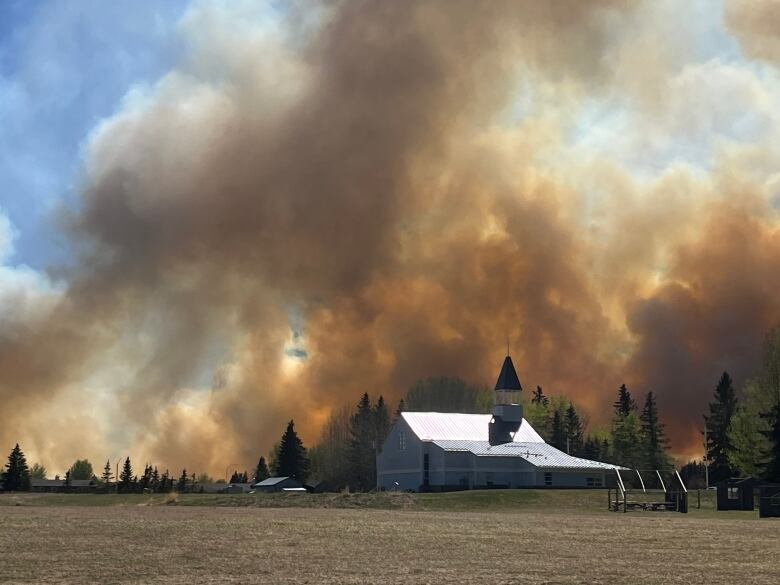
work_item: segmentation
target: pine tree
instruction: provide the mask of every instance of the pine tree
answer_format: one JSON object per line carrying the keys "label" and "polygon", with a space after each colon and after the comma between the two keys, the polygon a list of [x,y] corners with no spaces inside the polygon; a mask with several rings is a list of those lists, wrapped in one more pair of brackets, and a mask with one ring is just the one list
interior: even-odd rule
{"label": "pine tree", "polygon": [[377,452],[381,451],[390,429],[390,417],[383,397],[380,394],[374,412],[375,436],[376,450]]}
{"label": "pine tree", "polygon": [[560,450],[565,451],[566,449],[566,431],[564,421],[561,415],[560,410],[556,409],[553,413],[550,428],[550,444]]}
{"label": "pine tree", "polygon": [[602,462],[612,462],[612,455],[610,447],[609,439],[604,438],[601,443],[599,455],[598,460]]}
{"label": "pine tree", "polygon": [[650,469],[660,470],[670,466],[670,461],[667,454],[668,442],[664,430],[664,426],[659,419],[658,410],[654,395],[651,390],[647,395],[642,413],[640,417],[641,425],[641,453],[643,465]]}
{"label": "pine tree", "polygon": [[238,473],[238,471],[235,471],[230,478],[229,484],[241,483],[241,474]]}
{"label": "pine tree", "polygon": [[6,491],[30,491],[30,472],[24,454],[17,443],[9,455],[4,474],[3,475],[3,486]]}
{"label": "pine tree", "polygon": [[280,477],[291,477],[302,483],[304,483],[308,477],[309,467],[309,462],[306,450],[301,440],[298,436],[294,428],[294,421],[290,420],[279,444],[279,451],[274,463],[274,475]]}
{"label": "pine tree", "polygon": [[181,493],[185,493],[187,490],[189,481],[186,469],[183,469],[182,473],[178,480],[176,487],[177,492]]}
{"label": "pine tree", "polygon": [[598,439],[591,436],[588,436],[584,442],[581,452],[581,457],[592,460],[600,460],[601,449]]}
{"label": "pine tree", "polygon": [[715,400],[709,404],[709,416],[705,416],[707,428],[707,453],[710,481],[715,482],[731,477],[734,473],[729,461],[729,453],[734,450],[729,435],[729,430],[732,420],[737,408],[737,402],[736,395],[731,378],[728,373],[724,372],[715,390],[714,396]]}
{"label": "pine tree", "polygon": [[101,480],[104,486],[108,486],[113,478],[113,475],[110,463],[110,460],[107,460],[102,474],[101,476]]}
{"label": "pine tree", "polygon": [[583,433],[582,424],[579,416],[573,404],[571,402],[566,411],[565,420],[566,450],[568,454],[577,455],[581,453],[583,442]]}
{"label": "pine tree", "polygon": [[129,457],[127,457],[123,465],[122,471],[119,476],[118,489],[121,493],[131,493],[134,489],[133,472],[131,462]]}
{"label": "pine tree", "polygon": [[64,481],[64,489],[66,493],[71,491],[72,483],[72,473],[70,469],[66,471]]}
{"label": "pine tree", "polygon": [[531,402],[534,404],[546,407],[549,403],[549,398],[546,396],[544,394],[541,386],[537,386],[536,390],[533,392],[533,396]]}
{"label": "pine tree", "polygon": [[368,394],[364,393],[350,422],[350,439],[348,449],[348,459],[350,467],[350,474],[349,483],[354,490],[366,491],[376,488],[376,452],[375,448],[376,430],[374,415]]}
{"label": "pine tree", "polygon": [[618,399],[613,405],[616,415],[621,416],[627,416],[632,412],[636,410],[636,405],[630,394],[625,384],[622,384],[619,389],[618,394]]}
{"label": "pine tree", "polygon": [[270,473],[266,461],[265,457],[261,456],[256,467],[253,478],[253,483],[258,483],[270,477]]}

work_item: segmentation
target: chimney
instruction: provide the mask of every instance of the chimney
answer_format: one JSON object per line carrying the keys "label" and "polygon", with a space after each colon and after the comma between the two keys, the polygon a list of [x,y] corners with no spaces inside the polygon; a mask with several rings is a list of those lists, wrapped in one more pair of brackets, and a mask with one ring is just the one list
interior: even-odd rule
{"label": "chimney", "polygon": [[508,354],[503,363],[495,388],[495,404],[493,410],[493,417],[489,424],[489,441],[491,445],[496,445],[513,442],[515,433],[519,430],[523,420],[523,408],[520,404],[520,395],[522,388],[511,358]]}

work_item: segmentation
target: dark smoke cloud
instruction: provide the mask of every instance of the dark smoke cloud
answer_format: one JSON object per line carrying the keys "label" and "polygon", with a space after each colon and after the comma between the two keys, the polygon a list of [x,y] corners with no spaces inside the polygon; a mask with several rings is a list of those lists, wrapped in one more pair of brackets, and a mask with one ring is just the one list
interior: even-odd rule
{"label": "dark smoke cloud", "polygon": [[[777,301],[759,275],[776,268],[779,246],[772,220],[760,221],[761,205],[734,209],[718,199],[706,217],[697,217],[700,206],[675,205],[668,215],[692,227],[684,239],[676,237],[667,222],[643,222],[643,208],[614,210],[617,245],[581,220],[581,194],[571,180],[538,162],[558,148],[567,118],[589,94],[609,91],[612,74],[604,57],[613,49],[614,33],[641,3],[616,1],[338,2],[290,13],[279,29],[220,34],[206,25],[240,18],[212,7],[193,10],[183,26],[195,39],[190,63],[165,77],[149,95],[130,95],[121,111],[97,129],[90,142],[79,209],[63,218],[79,260],[67,274],[67,288],[58,304],[34,321],[16,324],[0,333],[2,440],[30,437],[35,455],[54,467],[83,454],[85,441],[97,442],[88,455],[95,460],[123,455],[220,474],[233,460],[247,466],[271,446],[292,416],[310,443],[330,410],[367,392],[397,400],[418,377],[456,374],[478,384],[493,381],[508,336],[525,382],[574,397],[596,423],[605,421],[612,393],[623,380],[658,393],[678,445],[685,443],[717,372],[727,366],[743,377],[751,370],[764,329],[777,317]],[[518,123],[506,121],[524,83],[560,89],[555,117],[539,106]],[[68,438],[53,446],[44,429],[30,429],[31,414],[48,402],[67,406]],[[306,361],[289,360],[283,351],[293,343],[290,321],[302,323]],[[660,286],[649,285],[651,271],[633,268],[655,262],[662,246],[669,265]],[[627,185],[614,175],[583,166],[579,172],[599,177],[618,192]],[[734,282],[721,272],[742,267]]]}

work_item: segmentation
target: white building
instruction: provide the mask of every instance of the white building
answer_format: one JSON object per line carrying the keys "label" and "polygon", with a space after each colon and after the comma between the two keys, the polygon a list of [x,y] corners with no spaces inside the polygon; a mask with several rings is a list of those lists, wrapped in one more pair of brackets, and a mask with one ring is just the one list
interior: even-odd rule
{"label": "white building", "polygon": [[548,444],[522,416],[522,408],[518,403],[522,388],[510,357],[506,356],[496,386],[496,405],[492,414],[474,414],[423,412],[403,412],[393,426],[377,459],[378,488],[420,491],[490,488],[547,487],[585,488],[605,486],[613,481],[616,466],[571,456]]}

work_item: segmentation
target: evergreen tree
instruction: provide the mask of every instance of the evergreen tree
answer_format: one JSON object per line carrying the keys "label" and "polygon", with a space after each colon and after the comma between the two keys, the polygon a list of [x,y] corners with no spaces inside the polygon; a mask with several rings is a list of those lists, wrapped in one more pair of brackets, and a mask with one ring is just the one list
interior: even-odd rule
{"label": "evergreen tree", "polygon": [[765,474],[765,479],[770,482],[780,483],[780,402],[779,400],[772,410],[764,415],[769,421],[769,429],[765,431],[765,435],[769,442],[768,457]]}
{"label": "evergreen tree", "polygon": [[581,457],[592,460],[600,461],[601,450],[600,443],[596,437],[588,436],[584,442],[581,452]]}
{"label": "evergreen tree", "polygon": [[733,470],[744,476],[763,477],[769,455],[770,443],[766,433],[769,429],[770,417],[765,416],[771,409],[774,402],[771,396],[766,393],[759,382],[755,380],[749,380],[740,391],[737,407],[728,429],[728,439],[733,448],[727,453],[729,464]]}
{"label": "evergreen tree", "polygon": [[261,456],[256,467],[253,478],[253,483],[257,483],[267,479],[270,475],[267,463],[265,457]]}
{"label": "evergreen tree", "polygon": [[550,444],[560,450],[565,451],[566,449],[566,430],[563,418],[560,411],[556,409],[553,413],[550,428]]}
{"label": "evergreen tree", "polygon": [[636,404],[627,388],[625,384],[622,384],[619,389],[618,394],[618,399],[613,404],[616,415],[625,417],[636,410]]}
{"label": "evergreen tree", "polygon": [[182,473],[178,480],[176,487],[177,492],[181,493],[185,493],[187,490],[189,481],[186,469],[183,469]]}
{"label": "evergreen tree", "polygon": [[160,480],[158,491],[161,493],[169,493],[172,489],[172,479],[171,481],[169,470],[165,469],[167,470],[161,475]]}
{"label": "evergreen tree", "polygon": [[571,402],[566,410],[565,419],[566,450],[570,454],[580,456],[583,444],[583,433],[582,424],[579,416],[573,404]]}
{"label": "evergreen tree", "polygon": [[546,396],[544,394],[541,386],[537,386],[536,390],[533,392],[533,396],[531,402],[534,404],[546,407],[549,403],[549,398]]}
{"label": "evergreen tree", "polygon": [[64,481],[64,489],[66,493],[71,491],[72,483],[72,473],[70,469],[66,471]]}
{"label": "evergreen tree", "polygon": [[614,414],[611,431],[612,463],[632,468],[638,467],[641,462],[640,435],[639,421],[637,416],[635,403],[624,383],[618,390],[618,400],[613,404]]}
{"label": "evergreen tree", "polygon": [[667,454],[668,442],[664,430],[664,425],[660,422],[656,400],[651,390],[647,395],[642,413],[640,417],[641,425],[641,437],[642,463],[649,469],[661,469],[670,467],[670,460]]}
{"label": "evergreen tree", "polygon": [[150,482],[150,489],[154,492],[160,492],[160,486],[161,478],[158,469],[155,465],[151,473]]}
{"label": "evergreen tree", "polygon": [[728,478],[735,474],[729,462],[729,454],[734,450],[729,435],[729,430],[732,420],[737,408],[737,402],[736,395],[731,378],[728,373],[724,372],[715,390],[714,396],[715,400],[709,404],[709,416],[705,416],[707,428],[707,456],[709,464],[710,481],[715,482]]}
{"label": "evergreen tree", "polygon": [[274,472],[275,476],[284,477],[291,477],[302,483],[304,483],[308,477],[309,469],[309,462],[306,450],[301,440],[298,436],[294,428],[294,422],[292,419],[288,424],[285,432],[279,444],[279,450],[274,462]]}
{"label": "evergreen tree", "polygon": [[396,410],[393,416],[393,423],[394,423],[401,417],[401,413],[405,411],[406,411],[406,406],[405,399],[401,398],[398,405]]}
{"label": "evergreen tree", "polygon": [[113,478],[113,475],[110,463],[110,460],[107,460],[102,474],[101,479],[102,483],[106,486],[110,483]]}
{"label": "evergreen tree", "polygon": [[30,491],[30,473],[25,456],[20,448],[19,444],[16,444],[9,455],[3,476],[3,486],[6,491]]}
{"label": "evergreen tree", "polygon": [[364,393],[351,419],[350,430],[350,439],[348,449],[348,457],[350,474],[349,481],[350,487],[356,490],[368,491],[376,487],[376,451],[375,447],[376,433],[375,419],[368,394]]}
{"label": "evergreen tree", "polygon": [[390,429],[390,417],[383,397],[380,395],[376,404],[374,412],[375,438],[376,448],[377,452],[381,451]]}
{"label": "evergreen tree", "polygon": [[229,483],[233,484],[237,483],[241,483],[242,478],[241,474],[239,474],[237,470],[236,472],[234,472],[230,478],[230,479]]}
{"label": "evergreen tree", "polygon": [[604,438],[600,445],[599,455],[598,460],[604,462],[612,462],[612,455],[609,440]]}
{"label": "evergreen tree", "polygon": [[123,465],[122,471],[120,472],[118,484],[118,491],[122,493],[131,493],[134,489],[134,477],[131,462],[129,457],[127,457]]}

